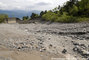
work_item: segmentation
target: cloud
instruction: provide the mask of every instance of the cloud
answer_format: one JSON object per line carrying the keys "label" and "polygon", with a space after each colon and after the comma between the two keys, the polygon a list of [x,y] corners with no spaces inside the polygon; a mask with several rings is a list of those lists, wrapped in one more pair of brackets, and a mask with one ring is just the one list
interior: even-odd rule
{"label": "cloud", "polygon": [[51,3],[40,2],[35,5],[38,5],[42,6],[45,5],[50,5]]}
{"label": "cloud", "polygon": [[6,7],[6,4],[5,4],[1,2],[0,3],[0,9],[3,9],[1,8]]}
{"label": "cloud", "polygon": [[69,0],[0,0],[0,9],[3,10],[27,10],[25,11],[32,10],[49,10],[54,8],[59,5],[63,5],[64,1],[65,2]]}

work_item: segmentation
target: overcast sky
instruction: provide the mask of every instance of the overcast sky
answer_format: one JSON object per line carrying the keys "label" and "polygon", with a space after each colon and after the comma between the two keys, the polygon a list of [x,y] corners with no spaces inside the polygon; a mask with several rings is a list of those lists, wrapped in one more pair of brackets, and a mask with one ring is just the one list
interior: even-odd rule
{"label": "overcast sky", "polygon": [[64,1],[65,2],[69,0],[0,0],[0,10],[27,10],[25,11],[30,10],[49,10],[54,8],[59,5],[63,5]]}

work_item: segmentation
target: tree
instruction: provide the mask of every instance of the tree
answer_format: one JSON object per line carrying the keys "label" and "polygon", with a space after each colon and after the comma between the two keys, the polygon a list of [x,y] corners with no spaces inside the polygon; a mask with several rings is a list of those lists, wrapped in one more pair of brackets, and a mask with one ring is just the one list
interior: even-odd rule
{"label": "tree", "polygon": [[42,11],[40,12],[40,16],[41,18],[44,13],[44,11]]}
{"label": "tree", "polygon": [[79,3],[79,9],[80,15],[85,16],[89,16],[89,0],[81,0]]}
{"label": "tree", "polygon": [[77,0],[70,0],[70,1],[72,5],[77,3],[79,1]]}
{"label": "tree", "polygon": [[41,17],[48,12],[47,11],[46,9],[45,11],[41,11],[40,13],[40,17]]}
{"label": "tree", "polygon": [[4,20],[8,18],[8,15],[6,14],[0,14],[0,23],[4,22]]}
{"label": "tree", "polygon": [[44,18],[42,19],[49,21],[55,21],[58,17],[59,16],[55,13],[51,11],[49,11],[41,17]]}
{"label": "tree", "polygon": [[75,5],[73,5],[72,9],[71,7],[69,14],[70,12],[70,15],[77,16],[78,11],[78,7]]}
{"label": "tree", "polygon": [[39,15],[35,13],[32,13],[31,17],[30,15],[31,19],[39,18]]}
{"label": "tree", "polygon": [[29,20],[29,17],[28,16],[24,16],[23,18],[24,22],[25,20]]}
{"label": "tree", "polygon": [[[81,1],[77,0],[71,0],[67,1],[62,7],[59,6],[53,9],[54,10],[50,10],[45,14],[44,15],[42,10],[41,14],[42,18],[49,21],[53,21],[64,22],[70,23],[74,22],[83,21],[88,21],[89,19],[89,0],[79,0]],[[82,19],[81,20],[81,18],[82,18]]]}

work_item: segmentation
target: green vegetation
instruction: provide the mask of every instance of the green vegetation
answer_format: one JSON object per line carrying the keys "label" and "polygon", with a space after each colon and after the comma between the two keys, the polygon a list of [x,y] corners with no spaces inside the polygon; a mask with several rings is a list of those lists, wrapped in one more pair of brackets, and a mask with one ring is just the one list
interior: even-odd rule
{"label": "green vegetation", "polygon": [[63,23],[67,23],[78,22],[76,19],[76,17],[70,16],[68,16],[66,12],[63,12],[63,14],[59,16],[59,15],[55,13],[48,11],[50,12],[48,12],[42,16],[42,18],[48,21],[59,22]]}
{"label": "green vegetation", "polygon": [[55,8],[52,10],[44,12],[46,11],[42,11],[40,14],[40,16],[41,18],[47,21],[59,22],[64,23],[71,23],[80,22],[89,21],[89,0],[80,0],[82,1],[74,0],[69,0],[71,1],[67,1],[66,4],[62,5],[64,6],[62,7],[59,6]]}
{"label": "green vegetation", "polygon": [[24,16],[23,19],[25,21],[29,20],[29,16]]}
{"label": "green vegetation", "polygon": [[8,18],[8,15],[4,14],[0,14],[0,23],[4,22],[5,19]]}
{"label": "green vegetation", "polygon": [[52,12],[53,11],[48,11],[47,13],[42,16],[42,18],[47,20],[47,21],[51,20],[52,21],[56,20],[58,17],[58,15],[57,14]]}
{"label": "green vegetation", "polygon": [[40,13],[40,17],[43,17],[41,16],[47,13],[47,11],[41,11]]}
{"label": "green vegetation", "polygon": [[32,13],[31,18],[32,19],[39,18],[39,15],[35,13]]}

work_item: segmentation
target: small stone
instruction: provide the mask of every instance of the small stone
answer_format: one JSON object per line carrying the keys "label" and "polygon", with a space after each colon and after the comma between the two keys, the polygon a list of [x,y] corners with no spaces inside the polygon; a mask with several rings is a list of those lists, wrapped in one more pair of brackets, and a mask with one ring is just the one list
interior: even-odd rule
{"label": "small stone", "polygon": [[52,47],[54,45],[51,44],[48,46]]}
{"label": "small stone", "polygon": [[79,45],[79,43],[73,42],[73,45]]}
{"label": "small stone", "polygon": [[21,49],[21,47],[16,48],[19,49]]}
{"label": "small stone", "polygon": [[39,42],[39,44],[44,44],[41,42]]}
{"label": "small stone", "polygon": [[80,44],[80,46],[84,49],[87,47],[83,44]]}
{"label": "small stone", "polygon": [[78,49],[79,48],[75,47],[73,49],[74,53],[76,51],[78,51]]}
{"label": "small stone", "polygon": [[61,52],[65,54],[67,53],[67,50],[65,49]]}
{"label": "small stone", "polygon": [[45,51],[47,49],[43,48],[41,48]]}
{"label": "small stone", "polygon": [[51,38],[48,38],[49,41]]}
{"label": "small stone", "polygon": [[42,48],[41,50],[40,48],[40,52],[43,52]]}

